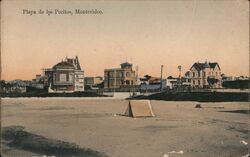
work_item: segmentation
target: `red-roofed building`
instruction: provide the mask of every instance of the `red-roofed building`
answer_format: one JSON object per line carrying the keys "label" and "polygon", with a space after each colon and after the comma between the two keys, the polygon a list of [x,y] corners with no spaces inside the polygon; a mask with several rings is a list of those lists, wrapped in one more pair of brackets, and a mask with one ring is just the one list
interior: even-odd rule
{"label": "red-roofed building", "polygon": [[49,87],[48,88],[48,92],[53,92],[57,93],[66,92],[71,92],[84,91],[84,71],[82,70],[81,69],[79,61],[77,55],[76,58],[67,58],[66,56],[65,60],[62,61],[53,66],[51,69],[44,69],[45,77],[45,82],[44,80],[45,86]]}

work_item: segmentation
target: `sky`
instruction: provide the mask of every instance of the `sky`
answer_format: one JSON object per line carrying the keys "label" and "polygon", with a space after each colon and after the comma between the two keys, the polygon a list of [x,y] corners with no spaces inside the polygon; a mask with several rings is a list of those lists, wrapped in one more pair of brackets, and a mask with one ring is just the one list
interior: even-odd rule
{"label": "sky", "polygon": [[[235,76],[249,76],[249,2],[246,0],[222,0],[218,1],[208,0],[190,0],[142,1],[118,1],[114,0],[104,1],[56,0],[52,1],[40,0],[3,0],[1,6],[1,62],[2,68],[1,79],[7,80],[20,79],[30,79],[34,78],[36,74],[41,74],[43,68],[50,68],[67,56],[68,58],[78,56],[81,66],[85,73],[85,76],[104,76],[104,69],[110,68],[119,67],[120,63],[127,61],[133,63],[134,67],[138,66],[138,71],[140,76],[147,74],[157,77],[160,76],[160,67],[164,64],[163,77],[171,76],[178,76],[178,65],[182,65],[182,72],[184,73],[189,70],[193,63],[209,61],[219,63],[223,74]],[[75,9],[88,10],[96,9],[102,11],[102,14],[74,14]],[[45,10],[50,10],[54,13],[55,9],[72,11],[73,14],[57,14],[47,15]],[[34,15],[27,14],[24,10],[37,11]],[[44,14],[38,14],[39,9],[45,11]]]}

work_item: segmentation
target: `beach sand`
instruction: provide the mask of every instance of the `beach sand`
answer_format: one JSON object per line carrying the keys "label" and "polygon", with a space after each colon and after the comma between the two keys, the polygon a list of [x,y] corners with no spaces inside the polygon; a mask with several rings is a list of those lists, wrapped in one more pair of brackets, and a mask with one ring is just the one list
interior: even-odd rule
{"label": "beach sand", "polygon": [[[2,128],[13,126],[23,126],[25,131],[35,135],[43,136],[47,139],[58,140],[75,144],[82,148],[86,148],[103,153],[111,157],[191,157],[240,157],[248,154],[249,142],[249,130],[248,126],[249,120],[249,113],[247,113],[249,106],[249,102],[205,103],[199,103],[203,108],[195,108],[196,102],[179,102],[157,101],[151,101],[153,111],[156,117],[150,118],[133,118],[121,116],[126,110],[128,104],[128,100],[99,98],[88,99],[84,98],[7,98],[2,100]],[[42,152],[36,152],[29,150],[8,145],[6,140],[2,140],[2,155],[8,157],[13,157],[17,156],[24,157],[49,155]],[[232,112],[223,112],[225,111],[234,111]]]}

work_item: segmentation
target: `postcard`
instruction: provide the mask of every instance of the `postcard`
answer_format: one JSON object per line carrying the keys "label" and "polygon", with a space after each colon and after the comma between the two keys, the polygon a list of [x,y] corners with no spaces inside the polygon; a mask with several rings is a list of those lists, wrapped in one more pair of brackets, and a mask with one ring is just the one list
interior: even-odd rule
{"label": "postcard", "polygon": [[0,78],[1,114],[1,156],[6,157],[230,157],[249,157],[249,28],[249,0],[223,0],[219,1],[205,0],[161,0],[157,1],[149,0],[125,1],[115,0],[85,0],[1,0],[1,74]]}

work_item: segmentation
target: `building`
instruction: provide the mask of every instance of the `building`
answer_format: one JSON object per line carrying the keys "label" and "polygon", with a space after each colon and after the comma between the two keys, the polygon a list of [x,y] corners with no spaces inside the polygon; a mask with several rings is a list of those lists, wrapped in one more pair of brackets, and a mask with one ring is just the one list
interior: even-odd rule
{"label": "building", "polygon": [[140,88],[141,92],[158,92],[166,88],[166,79],[162,79],[159,77],[153,77],[149,75],[146,75],[142,78],[140,78]]}
{"label": "building", "polygon": [[84,79],[84,83],[85,87],[89,88],[90,89],[94,88],[92,87],[97,87],[98,85],[103,83],[103,78],[99,76],[95,77],[85,77]]}
{"label": "building", "polygon": [[27,87],[30,86],[31,86],[32,82],[27,80],[17,80],[7,81],[1,80],[0,83],[0,93],[25,93],[27,91]]}
{"label": "building", "polygon": [[169,77],[166,79],[166,87],[170,89],[173,89],[176,85],[177,87],[178,82],[178,79],[177,78]]}
{"label": "building", "polygon": [[38,74],[37,73],[36,78],[32,79],[32,82],[31,87],[33,87],[39,89],[44,89],[44,76],[40,75],[42,74]]}
{"label": "building", "polygon": [[206,61],[205,63],[200,63],[198,62],[194,63],[190,69],[190,75],[189,75],[191,83],[191,86],[195,88],[221,88],[221,70],[219,64],[216,62],[211,63]]}
{"label": "building", "polygon": [[107,69],[104,70],[104,88],[117,88],[128,87],[136,85],[136,74],[132,67],[133,65],[127,62],[120,64],[121,68]]}
{"label": "building", "polygon": [[53,92],[59,93],[62,92],[75,92],[84,91],[84,71],[82,70],[81,69],[79,61],[77,56],[74,58],[67,58],[66,56],[65,60],[63,60],[55,65],[50,69],[44,69],[44,76],[45,74],[44,82],[45,86],[48,86],[48,91],[52,93]]}
{"label": "building", "polygon": [[153,77],[149,75],[146,75],[142,78],[140,78],[140,84],[160,84],[161,82],[161,78],[157,77]]}

